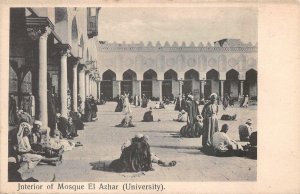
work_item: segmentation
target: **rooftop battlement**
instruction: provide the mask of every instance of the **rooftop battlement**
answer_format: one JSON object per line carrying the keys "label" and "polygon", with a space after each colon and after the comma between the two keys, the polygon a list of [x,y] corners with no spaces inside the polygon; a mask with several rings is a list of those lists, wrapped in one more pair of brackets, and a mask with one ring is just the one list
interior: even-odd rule
{"label": "rooftop battlement", "polygon": [[122,43],[112,42],[113,43],[103,41],[99,41],[99,49],[104,52],[107,51],[163,51],[191,51],[214,52],[222,51],[222,52],[226,51],[231,52],[229,51],[238,52],[240,51],[245,52],[257,52],[257,42],[254,46],[251,42],[247,43],[242,42],[240,39],[222,39],[212,43],[208,42],[205,45],[201,42],[196,46],[193,41],[188,44],[184,41],[180,44],[176,41],[171,44],[167,41],[163,44],[158,41],[154,43],[150,41],[146,43],[142,41],[138,43],[132,42],[127,44],[124,40]]}

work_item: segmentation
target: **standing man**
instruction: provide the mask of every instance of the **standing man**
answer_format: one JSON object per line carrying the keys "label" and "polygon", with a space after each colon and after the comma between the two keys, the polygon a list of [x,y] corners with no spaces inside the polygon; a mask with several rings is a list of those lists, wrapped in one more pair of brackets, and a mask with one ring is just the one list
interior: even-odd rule
{"label": "standing man", "polygon": [[215,132],[219,131],[218,124],[217,114],[218,112],[217,98],[217,94],[214,93],[210,95],[210,101],[206,104],[204,106],[201,114],[204,120],[203,121],[203,130],[202,144],[203,148],[208,148],[212,146],[212,137]]}

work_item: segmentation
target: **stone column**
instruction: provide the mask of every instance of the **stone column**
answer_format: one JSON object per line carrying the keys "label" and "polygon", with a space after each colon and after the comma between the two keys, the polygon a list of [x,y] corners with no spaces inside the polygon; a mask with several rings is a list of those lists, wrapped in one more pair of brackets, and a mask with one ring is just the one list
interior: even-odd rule
{"label": "stone column", "polygon": [[179,94],[183,96],[182,90],[183,86],[183,80],[181,78],[178,83],[179,83]]}
{"label": "stone column", "polygon": [[243,86],[244,88],[243,82],[244,84],[244,80],[240,80],[240,96],[243,96],[244,94],[243,88],[244,90]]}
{"label": "stone column", "polygon": [[47,42],[48,36],[51,32],[50,28],[46,27],[45,29],[39,38],[39,70],[38,85],[39,91],[38,89],[39,101],[39,114],[40,112],[39,119],[41,120],[43,129],[48,129],[48,118],[47,99]]}
{"label": "stone column", "polygon": [[61,100],[61,116],[67,118],[68,111],[67,108],[67,103],[68,99],[67,92],[68,88],[67,83],[67,59],[69,51],[69,49],[68,45],[62,45],[61,56],[61,60],[60,77],[60,82],[61,80],[60,86],[60,90],[61,96],[60,94]]}
{"label": "stone column", "polygon": [[224,80],[220,80],[220,98],[222,101],[224,94]]}
{"label": "stone column", "polygon": [[86,95],[85,94],[85,69],[83,66],[82,68],[79,72],[79,94],[82,100],[82,102],[81,106],[82,110],[84,110],[85,100]]}
{"label": "stone column", "polygon": [[79,111],[76,109],[78,109],[78,105],[77,100],[78,102],[77,95],[78,97],[77,84],[77,70],[79,59],[78,62],[77,60],[73,66],[73,95],[72,93],[73,101],[73,105],[72,103],[73,107],[72,108],[74,112],[75,112]]}
{"label": "stone column", "polygon": [[159,93],[159,100],[162,101],[163,100],[162,97],[162,80],[158,80],[158,84],[159,88],[158,87]]}
{"label": "stone column", "polygon": [[200,97],[201,95],[204,99],[204,90],[205,80],[201,80],[200,83],[201,81],[201,86]]}
{"label": "stone column", "polygon": [[89,94],[90,88],[90,84],[89,82],[90,80],[88,71],[85,75],[85,96],[89,96],[90,92]]}
{"label": "stone column", "polygon": [[141,96],[142,94],[141,85],[142,81],[137,81],[138,87],[138,95]]}
{"label": "stone column", "polygon": [[93,95],[92,90],[92,86],[93,82],[92,77],[90,74],[89,81],[89,94],[92,95]]}
{"label": "stone column", "polygon": [[98,93],[97,91],[98,95],[98,98],[101,99],[101,81],[98,81],[97,84],[98,91],[97,89]]}

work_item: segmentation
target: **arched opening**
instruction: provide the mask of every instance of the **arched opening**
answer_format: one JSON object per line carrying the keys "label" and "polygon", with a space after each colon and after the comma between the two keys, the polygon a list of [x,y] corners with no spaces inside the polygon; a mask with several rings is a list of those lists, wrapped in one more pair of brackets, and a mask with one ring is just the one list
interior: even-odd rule
{"label": "arched opening", "polygon": [[219,87],[219,72],[214,69],[212,69],[206,73],[206,83],[204,89],[204,98],[207,99],[208,99],[211,94],[214,93],[220,94]]}
{"label": "arched opening", "polygon": [[71,35],[72,39],[72,51],[77,54],[78,54],[78,37],[77,24],[75,16],[72,21],[72,37]]}
{"label": "arched opening", "polygon": [[101,88],[101,92],[102,92],[105,99],[108,100],[112,100],[113,96],[113,81],[116,80],[116,75],[113,71],[109,70],[105,71],[102,75]]}
{"label": "arched opening", "polygon": [[[173,88],[176,87],[176,80],[178,79],[178,75],[177,74],[174,70],[170,69],[164,73],[164,81],[162,83],[162,96],[170,99],[173,100],[175,89],[173,92]],[[177,88],[177,92],[178,94],[178,90]]]}
{"label": "arched opening", "polygon": [[130,70],[125,71],[123,74],[123,81],[121,83],[121,93],[123,94],[125,93],[130,95],[131,97],[133,94],[133,83],[137,78],[137,76],[135,72],[129,69]]}
{"label": "arched opening", "polygon": [[201,97],[200,96],[200,91],[199,74],[196,70],[192,69],[186,72],[185,71],[184,78],[184,82],[182,88],[182,90],[183,94],[187,95],[188,94],[192,94],[197,98]]}
{"label": "arched opening", "polygon": [[153,96],[153,81],[154,83],[156,79],[157,81],[157,73],[153,70],[151,69],[147,71],[143,74],[143,80],[141,84],[141,89],[142,94],[145,94],[148,98],[152,98]]}
{"label": "arched opening", "polygon": [[236,70],[232,69],[226,73],[226,79],[224,83],[224,94],[226,93],[231,95],[231,97],[233,97],[237,98],[239,94],[239,81],[238,76],[239,78],[239,74]]}
{"label": "arched opening", "polygon": [[255,99],[253,100],[257,99],[257,71],[253,69],[250,69],[250,70],[246,72],[246,79],[244,83],[244,94],[248,94],[250,98],[251,99]]}

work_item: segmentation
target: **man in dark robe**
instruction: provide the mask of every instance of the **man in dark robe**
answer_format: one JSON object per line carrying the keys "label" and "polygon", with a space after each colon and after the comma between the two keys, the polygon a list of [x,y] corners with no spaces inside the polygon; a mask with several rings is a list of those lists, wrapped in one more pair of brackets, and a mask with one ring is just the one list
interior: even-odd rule
{"label": "man in dark robe", "polygon": [[[66,118],[62,117],[59,113],[57,116],[57,129],[60,131],[63,138],[68,138],[72,139],[70,138],[75,137],[77,136],[77,131],[73,125],[72,127],[72,122]],[[53,136],[53,134],[50,135]]]}
{"label": "man in dark robe", "polygon": [[146,96],[145,95],[144,93],[142,96],[142,103],[141,107],[144,108],[146,108],[148,103],[148,100]]}
{"label": "man in dark robe", "polygon": [[223,103],[223,109],[226,110],[227,106],[228,108],[230,98],[229,97],[227,93],[225,93],[225,96],[224,94],[222,105]]}
{"label": "man in dark robe", "polygon": [[115,112],[122,112],[123,108],[123,96],[121,95],[122,96],[117,96],[117,105],[115,109]]}
{"label": "man in dark robe", "polygon": [[152,108],[150,107],[149,111],[145,112],[143,118],[143,122],[153,122],[154,121],[152,112]]}
{"label": "man in dark robe", "polygon": [[236,120],[237,114],[232,115],[224,114],[221,116],[221,120]]}
{"label": "man in dark robe", "polygon": [[17,122],[17,111],[16,100],[15,100],[13,95],[10,95],[9,100],[9,125],[15,125]]}
{"label": "man in dark robe", "polygon": [[189,95],[187,100],[186,103],[186,109],[188,114],[187,121],[187,125],[182,127],[180,131],[180,134],[184,137],[200,137],[202,134],[202,127],[203,129],[202,119],[199,111],[197,102],[195,101],[193,96],[191,95]]}
{"label": "man in dark robe", "polygon": [[182,104],[183,100],[181,95],[178,96],[180,97],[177,97],[175,105],[175,110],[180,111],[182,111]]}
{"label": "man in dark robe", "polygon": [[51,133],[52,135],[52,133],[56,128],[57,119],[56,114],[56,109],[55,104],[54,97],[51,92],[51,91],[48,90],[47,95],[47,103],[48,107],[47,105],[48,111],[48,126],[50,129]]}
{"label": "man in dark robe", "polygon": [[91,96],[90,101],[91,111],[92,115],[91,113],[92,120],[96,120],[97,118],[97,113],[98,111],[96,102],[93,96]]}
{"label": "man in dark robe", "polygon": [[152,170],[152,168],[150,146],[147,141],[144,137],[135,137],[131,139],[131,144],[130,146],[123,149],[121,156],[119,159],[113,161],[110,165],[110,169],[117,172],[134,172],[147,171]]}
{"label": "man in dark robe", "polygon": [[215,132],[219,131],[217,114],[218,112],[218,106],[216,100],[217,100],[217,96],[214,92],[210,97],[210,101],[206,104],[204,106],[201,114],[203,118],[203,131],[202,144],[203,148],[208,148],[212,146],[212,137]]}
{"label": "man in dark robe", "polygon": [[90,100],[88,96],[86,96],[85,105],[84,113],[85,111],[84,119],[87,123],[88,122],[92,121],[92,109],[90,104]]}

